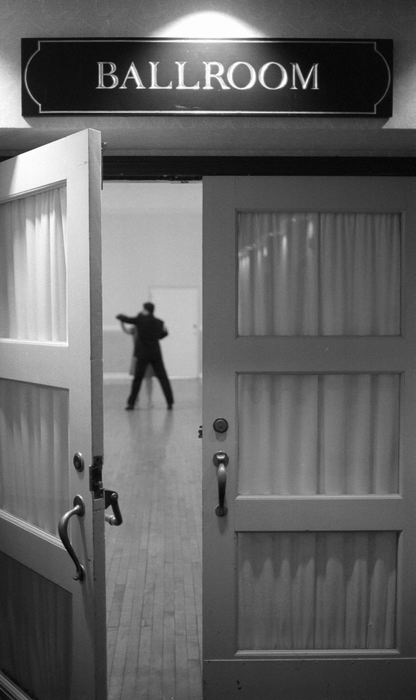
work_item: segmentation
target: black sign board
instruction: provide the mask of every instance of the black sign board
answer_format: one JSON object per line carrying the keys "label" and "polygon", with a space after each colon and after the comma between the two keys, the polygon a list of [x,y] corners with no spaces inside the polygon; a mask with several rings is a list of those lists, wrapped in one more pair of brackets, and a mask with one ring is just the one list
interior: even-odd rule
{"label": "black sign board", "polygon": [[94,115],[161,115],[166,114],[203,115],[359,116],[364,117],[389,117],[392,113],[392,41],[363,39],[354,40],[224,39],[22,39],[22,116],[83,114]]}

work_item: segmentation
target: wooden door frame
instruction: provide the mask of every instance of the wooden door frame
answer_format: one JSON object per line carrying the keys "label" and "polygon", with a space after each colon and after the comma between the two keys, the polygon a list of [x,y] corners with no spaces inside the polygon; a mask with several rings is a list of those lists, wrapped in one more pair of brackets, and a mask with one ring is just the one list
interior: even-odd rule
{"label": "wooden door frame", "polygon": [[416,175],[416,157],[363,157],[353,156],[331,157],[299,157],[189,156],[103,156],[103,181],[195,181],[202,180],[204,176],[226,175],[249,175],[316,176],[324,175],[331,176],[386,176],[407,177]]}
{"label": "wooden door frame", "polygon": [[[133,155],[120,156],[103,156],[103,181],[176,180],[180,181],[199,180],[204,176],[223,175],[285,175],[289,176],[306,175],[392,176],[405,177],[416,175],[416,157],[378,156],[258,156],[142,156]],[[0,155],[0,162],[17,154]]]}

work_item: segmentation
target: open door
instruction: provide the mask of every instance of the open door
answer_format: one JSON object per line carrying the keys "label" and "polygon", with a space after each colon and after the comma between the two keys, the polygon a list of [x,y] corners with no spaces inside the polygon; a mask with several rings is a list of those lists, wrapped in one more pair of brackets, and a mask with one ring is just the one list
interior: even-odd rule
{"label": "open door", "polygon": [[204,696],[206,700],[333,699],[410,700],[416,696],[416,504],[416,402],[416,182],[412,178],[246,177],[204,179],[204,527]]}
{"label": "open door", "polygon": [[86,130],[1,163],[0,168],[0,585],[0,688],[13,698],[38,698],[44,700],[106,700],[106,626],[104,548],[104,498],[100,481],[103,450],[102,415],[101,290],[100,219],[101,148],[99,131]]}

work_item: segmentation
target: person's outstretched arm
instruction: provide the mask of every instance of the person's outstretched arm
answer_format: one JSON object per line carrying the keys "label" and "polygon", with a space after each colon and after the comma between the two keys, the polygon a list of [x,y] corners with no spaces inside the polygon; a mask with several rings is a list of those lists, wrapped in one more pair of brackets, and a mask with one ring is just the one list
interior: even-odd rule
{"label": "person's outstretched arm", "polygon": [[130,317],[123,314],[119,314],[115,317],[119,320],[123,322],[132,324],[136,324],[136,321],[137,317]]}

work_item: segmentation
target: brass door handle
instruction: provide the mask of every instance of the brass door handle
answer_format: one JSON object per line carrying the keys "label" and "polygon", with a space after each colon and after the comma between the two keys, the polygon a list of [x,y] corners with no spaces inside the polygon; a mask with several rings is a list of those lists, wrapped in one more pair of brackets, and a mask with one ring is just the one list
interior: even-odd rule
{"label": "brass door handle", "polygon": [[222,517],[226,515],[228,511],[227,507],[225,505],[225,499],[227,475],[226,468],[229,462],[228,456],[224,451],[215,452],[213,459],[214,464],[217,468],[218,496],[219,502],[215,510],[215,512],[218,517]]}
{"label": "brass door handle", "polygon": [[68,528],[69,520],[75,515],[82,517],[85,513],[85,505],[81,495],[74,496],[73,505],[74,507],[63,515],[60,519],[58,526],[59,535],[64,546],[70,556],[74,562],[76,567],[76,575],[73,580],[83,581],[85,577],[85,568],[80,562],[70,542],[68,534]]}

